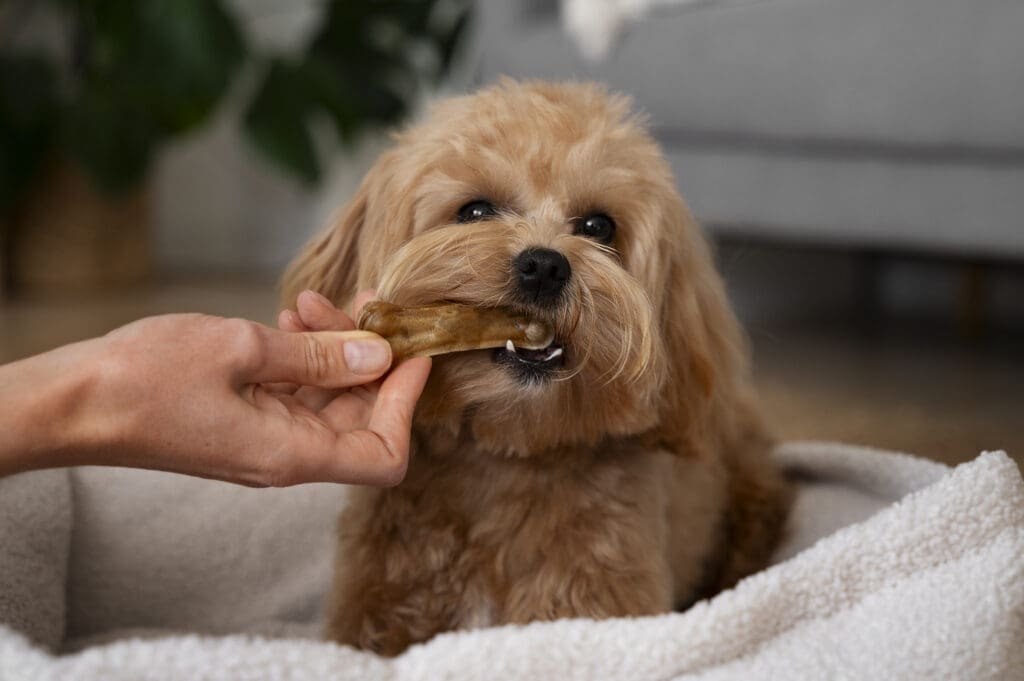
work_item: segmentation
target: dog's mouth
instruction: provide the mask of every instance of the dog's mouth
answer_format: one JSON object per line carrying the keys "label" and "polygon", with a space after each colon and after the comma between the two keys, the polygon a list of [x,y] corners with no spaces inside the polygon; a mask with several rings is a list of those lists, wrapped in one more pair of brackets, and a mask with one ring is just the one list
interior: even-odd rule
{"label": "dog's mouth", "polygon": [[494,350],[493,361],[508,368],[519,378],[525,382],[531,382],[548,379],[559,369],[565,365],[566,357],[566,347],[556,340],[544,348],[533,350],[516,347],[511,340],[507,342],[505,347]]}
{"label": "dog's mouth", "polygon": [[553,325],[526,313],[494,308],[477,308],[459,303],[443,303],[416,307],[402,306],[382,301],[371,301],[364,306],[359,319],[359,328],[372,331],[386,338],[391,345],[393,357],[428,356],[493,348],[492,357],[494,362],[505,367],[524,384],[538,383],[549,378],[566,364],[566,346],[556,339]]}

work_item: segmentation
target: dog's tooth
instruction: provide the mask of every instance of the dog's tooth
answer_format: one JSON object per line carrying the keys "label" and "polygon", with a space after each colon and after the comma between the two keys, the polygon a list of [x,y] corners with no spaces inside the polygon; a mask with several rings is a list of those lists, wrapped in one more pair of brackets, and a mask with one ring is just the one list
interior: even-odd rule
{"label": "dog's tooth", "polygon": [[512,340],[508,339],[505,346],[506,350],[511,353],[515,353],[516,351],[515,347]]}
{"label": "dog's tooth", "polygon": [[542,348],[550,344],[554,339],[553,329],[547,324],[535,321],[531,321],[527,326],[525,330],[526,340],[537,348]]}
{"label": "dog's tooth", "polygon": [[555,348],[551,352],[546,359],[548,361],[556,358],[563,354],[563,348]]}

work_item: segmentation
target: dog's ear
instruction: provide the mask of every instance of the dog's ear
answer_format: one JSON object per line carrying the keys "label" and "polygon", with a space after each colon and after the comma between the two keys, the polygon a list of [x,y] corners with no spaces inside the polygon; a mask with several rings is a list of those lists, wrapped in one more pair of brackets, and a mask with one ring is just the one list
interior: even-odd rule
{"label": "dog's ear", "polygon": [[281,281],[281,308],[294,308],[297,295],[308,288],[314,290],[340,306],[349,303],[357,292],[360,284],[360,268],[365,265],[359,254],[367,248],[364,228],[367,222],[378,222],[373,216],[374,211],[380,209],[380,197],[385,195],[393,153],[389,152],[384,154],[364,177],[354,196],[327,230],[313,237],[287,269]]}
{"label": "dog's ear", "polygon": [[724,285],[714,265],[710,249],[682,199],[676,195],[665,210],[665,218],[669,223],[664,232],[672,237],[665,245],[664,290],[660,314],[669,370],[662,390],[656,439],[661,446],[683,456],[700,456],[702,447],[729,426],[721,420],[728,419],[729,404],[737,402],[745,365],[745,346],[741,331],[728,303]]}

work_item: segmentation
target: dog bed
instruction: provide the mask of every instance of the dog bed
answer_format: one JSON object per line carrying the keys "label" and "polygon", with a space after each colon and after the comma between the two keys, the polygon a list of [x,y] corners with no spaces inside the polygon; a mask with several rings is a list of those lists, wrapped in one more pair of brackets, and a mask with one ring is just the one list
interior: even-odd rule
{"label": "dog bed", "polygon": [[1017,466],[1003,453],[987,453],[955,469],[909,456],[835,444],[795,443],[781,446],[775,454],[801,486],[788,538],[772,567],[686,612],[654,617],[600,621],[572,620],[444,634],[391,660],[316,640],[333,551],[333,527],[344,489],[333,485],[313,485],[283,490],[254,490],[153,472],[95,468],[32,472],[0,480],[0,677],[3,681],[164,679],[630,679],[1024,679],[1024,487]]}

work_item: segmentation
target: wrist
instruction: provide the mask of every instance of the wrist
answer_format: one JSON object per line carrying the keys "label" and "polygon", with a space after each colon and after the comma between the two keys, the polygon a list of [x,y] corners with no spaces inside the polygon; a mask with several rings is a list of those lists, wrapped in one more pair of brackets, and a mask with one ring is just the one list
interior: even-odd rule
{"label": "wrist", "polygon": [[96,408],[95,398],[101,377],[103,362],[103,339],[95,339],[56,349],[0,368],[0,421],[9,435],[0,446],[0,476],[33,469],[94,463],[93,456],[114,441],[114,429],[104,422],[102,411]]}

